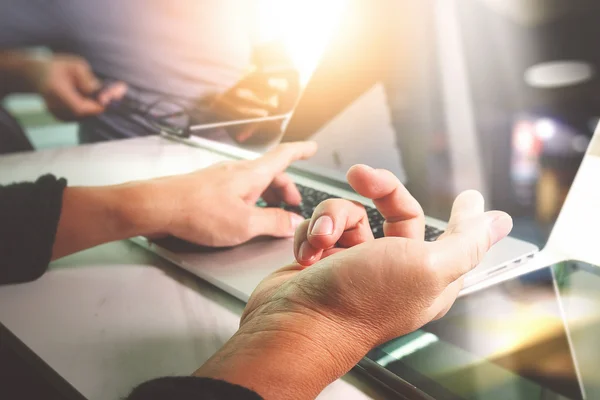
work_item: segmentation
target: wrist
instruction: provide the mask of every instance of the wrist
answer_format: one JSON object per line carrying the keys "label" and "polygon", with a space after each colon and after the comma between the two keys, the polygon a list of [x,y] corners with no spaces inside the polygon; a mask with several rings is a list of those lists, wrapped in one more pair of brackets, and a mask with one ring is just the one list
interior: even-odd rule
{"label": "wrist", "polygon": [[284,313],[258,317],[244,322],[239,331],[208,361],[193,375],[224,380],[253,390],[266,399],[292,398],[299,399],[313,399],[329,384],[350,370],[370,349],[370,345],[362,345],[339,326],[326,319],[300,314],[288,314]]}
{"label": "wrist", "polygon": [[119,199],[118,211],[116,213],[118,222],[120,221],[122,231],[127,232],[129,237],[138,236],[149,236],[167,233],[166,230],[170,217],[168,209],[165,205],[160,204],[164,202],[161,195],[153,186],[149,180],[148,182],[135,182],[114,186],[113,190]]}
{"label": "wrist", "polygon": [[28,91],[37,93],[43,96],[46,89],[45,87],[49,68],[49,59],[41,57],[30,56],[23,60],[23,69],[25,81],[25,89]]}
{"label": "wrist", "polygon": [[0,91],[15,92],[41,92],[47,71],[47,58],[32,55],[24,51],[5,51],[0,53],[0,67],[8,77],[0,86]]}

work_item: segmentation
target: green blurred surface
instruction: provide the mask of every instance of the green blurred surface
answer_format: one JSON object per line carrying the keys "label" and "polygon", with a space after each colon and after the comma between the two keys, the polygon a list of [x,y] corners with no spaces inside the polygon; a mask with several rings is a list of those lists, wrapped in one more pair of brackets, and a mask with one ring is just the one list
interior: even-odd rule
{"label": "green blurred surface", "polygon": [[68,147],[77,145],[77,123],[66,123],[55,119],[51,114],[47,112],[43,101],[38,95],[28,94],[20,94],[7,97],[3,103],[7,109],[19,122],[27,134],[34,147],[39,150],[51,148]]}

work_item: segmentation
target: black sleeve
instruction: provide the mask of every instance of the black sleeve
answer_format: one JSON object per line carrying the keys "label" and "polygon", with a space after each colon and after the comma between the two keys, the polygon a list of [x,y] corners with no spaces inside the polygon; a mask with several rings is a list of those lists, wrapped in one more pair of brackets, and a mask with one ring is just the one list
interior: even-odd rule
{"label": "black sleeve", "polygon": [[51,259],[52,249],[61,212],[63,191],[66,186],[66,181],[50,175],[44,175],[34,183],[21,183],[0,187],[0,284],[25,282],[36,279],[45,272]]}
{"label": "black sleeve", "polygon": [[126,400],[228,400],[232,399],[241,400],[263,400],[261,396],[246,388],[223,381],[206,378],[192,377],[166,377],[149,381],[137,387]]}

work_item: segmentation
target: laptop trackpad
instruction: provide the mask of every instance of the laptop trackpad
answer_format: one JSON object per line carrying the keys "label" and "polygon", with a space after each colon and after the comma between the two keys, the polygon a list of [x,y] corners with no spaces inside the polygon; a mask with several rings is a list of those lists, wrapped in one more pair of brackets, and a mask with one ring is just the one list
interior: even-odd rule
{"label": "laptop trackpad", "polygon": [[254,289],[266,276],[280,268],[285,266],[294,261],[293,248],[293,239],[280,239],[265,237],[260,237],[238,246],[226,248],[216,248],[196,245],[176,238],[167,238],[153,241],[150,247],[166,258],[192,273],[219,287],[246,302]]}

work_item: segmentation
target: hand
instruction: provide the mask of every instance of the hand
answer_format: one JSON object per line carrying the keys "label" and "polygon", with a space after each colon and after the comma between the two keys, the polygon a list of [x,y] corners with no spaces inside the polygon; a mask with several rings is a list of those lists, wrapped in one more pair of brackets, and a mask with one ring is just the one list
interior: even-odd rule
{"label": "hand", "polygon": [[307,158],[313,155],[317,148],[315,142],[299,142],[280,145],[256,160],[221,163],[190,174],[154,180],[139,184],[145,186],[144,192],[156,211],[146,210],[145,215],[159,215],[161,219],[152,235],[169,234],[201,245],[212,246],[233,246],[247,241],[256,236],[265,235],[277,237],[292,237],[296,228],[305,218],[277,207],[260,208],[254,205],[261,196],[270,205],[278,206],[281,202],[291,205],[300,205],[301,196],[292,180],[284,171],[294,161]]}
{"label": "hand", "polygon": [[100,114],[111,101],[121,99],[128,88],[124,83],[118,82],[104,89],[100,93],[96,93],[101,87],[101,83],[93,74],[88,63],[80,57],[69,55],[56,55],[46,60],[38,60],[35,65],[35,88],[43,97],[49,111],[60,120],[74,120]]}
{"label": "hand", "polygon": [[[509,233],[513,223],[508,215],[499,211],[484,212],[482,195],[474,191],[463,192],[455,201],[447,230],[436,242],[430,243],[423,240],[424,217],[420,206],[390,172],[357,165],[348,172],[348,181],[358,193],[372,199],[385,219],[385,238],[374,240],[362,205],[344,200],[329,200],[319,205],[311,218],[300,225],[296,234],[294,249],[298,262],[282,269],[267,277],[254,291],[242,316],[239,332],[224,349],[197,371],[196,375],[216,377],[252,388],[268,398],[288,398],[293,391],[294,398],[313,398],[329,383],[346,372],[374,346],[408,333],[445,314],[461,289],[464,275],[479,263],[491,246]],[[268,365],[281,365],[284,361],[297,379],[292,379],[280,370],[270,369]],[[222,353],[232,353],[235,346],[239,353],[238,359],[227,360]],[[283,385],[283,389],[277,389],[275,381]]]}
{"label": "hand", "polygon": [[[295,103],[299,90],[298,74],[293,71],[288,73],[270,74],[255,72],[249,74],[224,93],[216,97],[210,107],[214,113],[229,120],[257,118],[286,113],[290,111]],[[278,136],[281,132],[282,121],[269,121],[234,129],[227,130],[233,139],[240,143],[246,142],[253,137],[262,136],[259,140],[264,143]]]}
{"label": "hand", "polygon": [[[373,346],[414,330],[435,318],[442,317],[453,303],[462,286],[464,275],[479,263],[490,247],[509,233],[512,227],[512,220],[507,214],[498,211],[484,212],[482,196],[476,191],[468,191],[461,194],[455,201],[447,230],[435,243],[424,242],[424,216],[421,207],[390,171],[372,169],[366,166],[355,166],[348,172],[348,182],[360,194],[372,200],[385,219],[384,228],[385,238],[374,241],[364,207],[358,204],[340,199],[327,200],[319,205],[311,218],[300,225],[295,238],[294,252],[298,262],[265,279],[254,293],[242,318],[242,326],[266,301],[265,297],[277,297],[284,293],[287,301],[309,310],[316,310],[345,326],[347,330],[356,331],[355,339],[368,332],[367,345]],[[289,291],[289,286],[300,288]]]}

